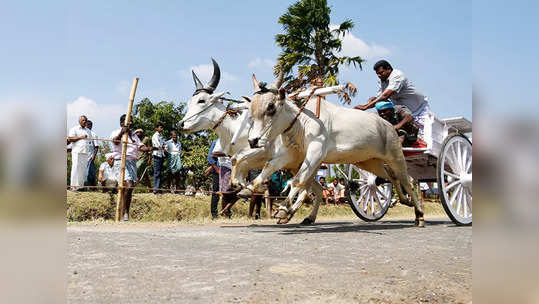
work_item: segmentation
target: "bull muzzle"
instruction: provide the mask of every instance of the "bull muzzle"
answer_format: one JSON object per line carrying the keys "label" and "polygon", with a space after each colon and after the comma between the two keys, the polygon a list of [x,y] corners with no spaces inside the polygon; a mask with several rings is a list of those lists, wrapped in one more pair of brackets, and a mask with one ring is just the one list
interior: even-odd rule
{"label": "bull muzzle", "polygon": [[248,140],[250,147],[251,148],[253,149],[258,147],[259,138],[253,138],[255,139],[250,139]]}
{"label": "bull muzzle", "polygon": [[184,123],[185,122],[181,121],[177,123],[176,126],[178,130],[178,131],[183,133],[185,131],[184,127]]}

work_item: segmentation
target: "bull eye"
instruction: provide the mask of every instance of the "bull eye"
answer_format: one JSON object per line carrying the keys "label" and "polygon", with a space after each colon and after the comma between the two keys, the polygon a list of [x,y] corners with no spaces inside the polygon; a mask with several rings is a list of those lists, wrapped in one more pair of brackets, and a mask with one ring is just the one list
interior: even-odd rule
{"label": "bull eye", "polygon": [[275,114],[276,110],[274,103],[270,103],[268,106],[266,111],[267,115],[271,116]]}
{"label": "bull eye", "polygon": [[198,104],[202,104],[206,102],[205,101],[204,99],[200,99],[198,102]]}

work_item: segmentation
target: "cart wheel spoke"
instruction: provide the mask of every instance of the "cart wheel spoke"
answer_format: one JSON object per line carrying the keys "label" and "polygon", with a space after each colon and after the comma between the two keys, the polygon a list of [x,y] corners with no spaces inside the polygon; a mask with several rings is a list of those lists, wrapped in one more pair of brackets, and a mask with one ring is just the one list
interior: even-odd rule
{"label": "cart wheel spoke", "polygon": [[452,177],[456,179],[460,179],[460,176],[457,175],[448,171],[444,170],[444,175],[447,175]]}
{"label": "cart wheel spoke", "polygon": [[460,192],[462,188],[462,187],[463,186],[459,185],[458,186],[453,193],[452,193],[448,204],[449,206],[453,206],[453,203],[457,197],[457,196]]}
{"label": "cart wheel spoke", "polygon": [[464,190],[464,195],[462,196],[463,204],[463,215],[464,217],[468,217],[468,207],[466,190]]}
{"label": "cart wheel spoke", "polygon": [[370,195],[371,194],[367,193],[364,201],[363,211],[366,212],[367,212],[369,206],[370,196]]}
{"label": "cart wheel spoke", "polygon": [[458,181],[455,181],[448,185],[445,189],[447,191],[448,191],[455,186],[459,184],[460,184],[460,180],[456,180]]}
{"label": "cart wheel spoke", "polygon": [[373,195],[371,197],[371,212],[373,216],[375,213],[375,199],[376,195],[374,192]]}
{"label": "cart wheel spoke", "polygon": [[472,198],[471,191],[468,189],[466,189],[467,202],[469,207],[470,213],[473,213],[472,204]]}
{"label": "cart wheel spoke", "polygon": [[467,173],[471,173],[468,171],[470,171],[472,163],[472,158],[470,157],[467,162],[465,168],[465,172]]}
{"label": "cart wheel spoke", "polygon": [[380,209],[381,209],[383,208],[378,195],[374,194],[376,195],[374,196],[377,204],[378,204]]}
{"label": "cart wheel spoke", "polygon": [[463,202],[462,196],[463,198],[463,193],[462,188],[460,188],[462,190],[459,193],[458,198],[456,200],[456,211],[457,215],[461,216],[462,200]]}

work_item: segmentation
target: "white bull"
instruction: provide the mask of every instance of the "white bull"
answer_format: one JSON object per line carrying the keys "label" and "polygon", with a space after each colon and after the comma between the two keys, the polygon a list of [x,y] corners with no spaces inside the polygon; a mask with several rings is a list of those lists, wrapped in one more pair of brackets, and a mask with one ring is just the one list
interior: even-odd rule
{"label": "white bull", "polygon": [[418,200],[408,179],[406,163],[397,134],[392,125],[375,114],[338,106],[328,102],[322,103],[318,120],[313,113],[316,106],[314,99],[308,100],[303,112],[291,101],[285,98],[284,89],[267,88],[261,87],[253,74],[253,83],[255,91],[251,104],[251,115],[254,122],[249,135],[249,143],[253,149],[281,136],[286,149],[272,156],[262,172],[247,189],[257,191],[263,181],[276,170],[282,168],[284,164],[295,163],[299,169],[292,182],[293,188],[287,200],[292,202],[297,193],[298,197],[292,207],[281,206],[277,217],[286,223],[301,205],[307,193],[306,185],[312,184],[315,174],[321,163],[336,164],[351,163],[380,177],[390,180],[394,184],[402,204],[409,204],[401,189],[401,184],[410,196],[415,210],[415,224],[424,228],[424,217],[422,205]]}
{"label": "white bull", "polygon": [[[222,152],[228,155],[232,155],[234,166],[231,177],[232,181],[239,185],[246,185],[246,178],[249,169],[260,169],[270,158],[277,151],[285,150],[286,148],[282,146],[282,141],[280,137],[266,144],[263,148],[251,149],[248,143],[248,130],[244,128],[240,128],[245,117],[232,116],[228,115],[226,106],[219,102],[219,98],[223,96],[225,92],[217,93],[213,93],[220,79],[214,75],[221,75],[218,64],[212,59],[214,66],[214,74],[211,80],[217,79],[217,81],[210,81],[211,86],[203,87],[193,71],[193,77],[196,87],[195,93],[190,99],[187,105],[187,109],[185,117],[176,125],[180,132],[185,133],[191,133],[208,129],[213,129],[219,137],[222,148]],[[313,183],[309,185],[311,191],[315,193],[316,201],[322,201],[322,191],[321,186],[317,183]],[[318,209],[313,208],[312,212],[304,221],[305,224],[309,224],[315,221]],[[298,167],[291,167],[284,163],[283,167],[289,169],[294,173],[297,171]],[[234,136],[234,144],[230,143]]]}

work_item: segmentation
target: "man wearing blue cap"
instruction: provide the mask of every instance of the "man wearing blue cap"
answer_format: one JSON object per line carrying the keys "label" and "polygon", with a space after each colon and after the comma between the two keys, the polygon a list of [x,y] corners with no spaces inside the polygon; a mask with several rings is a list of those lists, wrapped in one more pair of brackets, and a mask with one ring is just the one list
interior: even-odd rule
{"label": "man wearing blue cap", "polygon": [[395,105],[389,101],[381,101],[376,103],[375,107],[381,117],[392,124],[397,132],[401,141],[403,147],[410,146],[417,141],[419,128],[415,122],[411,113],[409,109],[404,106],[399,105]]}

